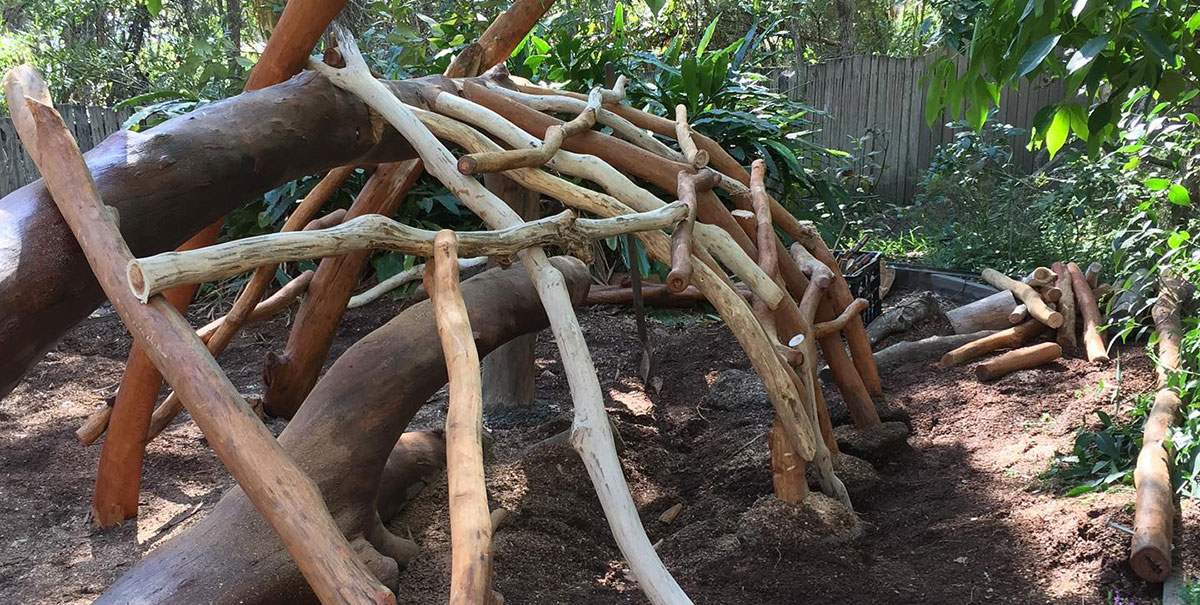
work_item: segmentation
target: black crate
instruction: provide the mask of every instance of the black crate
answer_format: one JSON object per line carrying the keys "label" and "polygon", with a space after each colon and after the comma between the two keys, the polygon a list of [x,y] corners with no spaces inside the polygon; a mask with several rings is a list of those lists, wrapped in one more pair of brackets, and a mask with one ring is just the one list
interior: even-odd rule
{"label": "black crate", "polygon": [[[880,315],[882,311],[882,302],[880,296],[880,272],[882,257],[882,252],[861,252],[856,254],[856,258],[860,258],[864,255],[869,255],[869,260],[860,263],[854,271],[844,276],[853,296],[857,298],[864,298],[868,303],[868,308],[861,313],[864,324],[868,324]],[[840,255],[842,251],[835,251],[835,255]]]}

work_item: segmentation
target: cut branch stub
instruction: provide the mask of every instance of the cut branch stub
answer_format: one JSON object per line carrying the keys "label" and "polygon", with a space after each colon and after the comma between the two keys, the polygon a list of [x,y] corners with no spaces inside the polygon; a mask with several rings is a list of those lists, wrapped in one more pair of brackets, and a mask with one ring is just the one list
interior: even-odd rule
{"label": "cut branch stub", "polygon": [[678,191],[680,200],[688,209],[686,220],[678,224],[672,233],[671,244],[671,269],[667,278],[667,288],[675,294],[684,291],[690,283],[692,270],[691,261],[693,247],[692,239],[697,211],[697,192],[711,190],[719,178],[714,172],[709,170],[702,170],[696,173],[680,171],[678,175]]}
{"label": "cut branch stub", "polygon": [[[263,265],[336,256],[369,249],[389,249],[427,257],[431,252],[435,232],[407,226],[380,215],[366,215],[327,229],[262,235],[224,243],[192,251],[164,253],[130,262],[126,270],[130,288],[143,302],[155,294],[176,285],[209,281],[238,274]],[[554,245],[565,247],[587,260],[590,255],[588,242],[634,231],[665,229],[683,220],[686,209],[683,203],[677,202],[650,212],[610,219],[577,219],[572,211],[498,231],[466,232],[459,234],[460,249],[468,256],[493,256],[511,258],[523,249],[537,246]]]}

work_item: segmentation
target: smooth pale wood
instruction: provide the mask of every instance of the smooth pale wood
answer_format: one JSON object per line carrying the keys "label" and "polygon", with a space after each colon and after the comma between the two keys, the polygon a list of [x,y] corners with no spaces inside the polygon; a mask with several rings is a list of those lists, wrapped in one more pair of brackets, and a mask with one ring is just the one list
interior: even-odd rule
{"label": "smooth pale wood", "polygon": [[[92,506],[92,519],[99,527],[106,528],[137,516],[145,445],[145,436],[162,383],[162,376],[139,343],[135,342],[130,351],[114,404],[102,418],[88,419],[89,430],[83,436],[86,445],[91,443],[111,425],[113,429],[104,441],[97,470]],[[190,285],[164,293],[168,302],[180,312],[185,312],[194,295],[196,286]],[[191,249],[214,242],[220,227],[219,221],[197,234],[180,246],[179,250]]]}
{"label": "smooth pale wood", "polygon": [[[687,165],[675,163],[653,155],[623,141],[592,131],[566,141],[563,146],[572,150],[592,153],[620,168],[667,189],[678,188],[668,175],[687,169]],[[492,92],[484,87],[466,83],[463,90],[467,97],[495,111],[503,112],[504,117],[532,134],[539,134],[558,121],[550,117],[522,106]],[[869,393],[858,373],[849,362],[839,338],[834,337],[821,340],[822,349],[832,366],[839,366],[844,357],[849,368],[834,374],[840,389],[853,404],[860,407],[863,419],[875,416]],[[701,219],[714,221],[727,231],[748,254],[754,254],[754,246],[729,212],[710,191],[699,199]],[[784,273],[783,277],[789,284],[797,278],[804,279],[801,274],[793,275],[789,273],[790,260],[781,255],[780,260]],[[853,321],[848,327],[848,333],[853,336]],[[830,310],[829,317],[820,319],[832,319],[834,313]]]}
{"label": "smooth pale wood", "polygon": [[[264,409],[271,415],[288,418],[292,417],[314,385],[331,347],[335,331],[351,295],[372,252],[363,251],[344,256],[324,259],[319,264],[310,287],[310,295],[306,296],[297,313],[283,353],[268,353],[263,373],[267,388],[263,398]],[[422,173],[420,160],[379,165],[352,204],[346,216],[347,220],[371,214],[390,216]]]}
{"label": "smooth pale wood", "polygon": [[164,298],[156,297],[141,305],[124,284],[123,267],[133,257],[115,225],[111,221],[80,152],[52,106],[35,101],[46,96],[38,75],[30,66],[16,67],[17,77],[5,76],[6,95],[23,139],[34,141],[35,159],[48,188],[114,307],[158,368],[189,403],[190,410],[214,450],[265,519],[274,528],[319,598],[326,602],[395,603],[395,597],[361,564],[328,512],[314,483],[293,463],[239,395],[185,319]]}
{"label": "smooth pale wood", "polygon": [[[375,301],[384,295],[411,282],[423,280],[426,269],[426,264],[420,264],[403,271],[380,282],[371,288],[359,294],[352,296],[347,305],[347,309],[352,309],[360,307]],[[459,271],[484,265],[489,261],[487,256],[458,259]]]}
{"label": "smooth pale wood", "polygon": [[591,90],[588,101],[577,117],[567,122],[547,129],[543,141],[533,149],[519,149],[490,152],[473,153],[459,157],[458,170],[465,175],[500,172],[516,168],[529,167],[540,167],[550,160],[559,150],[564,140],[591,129],[597,121],[597,114],[602,98],[602,88],[596,87]]}
{"label": "smooth pale wood", "polygon": [[[812,223],[804,222],[800,230],[799,242],[815,257],[827,266],[834,274],[833,282],[827,291],[835,313],[840,313],[853,302],[854,298],[835,258]],[[854,367],[868,392],[875,395],[882,394],[882,384],[874,364],[873,353],[861,316],[855,316],[845,325],[844,334],[850,349]]]}
{"label": "smooth pale wood", "polygon": [[1005,288],[996,293],[946,312],[946,316],[956,334],[969,334],[984,330],[993,330],[1004,329],[1010,326],[1009,317],[1017,303],[1011,292]]}
{"label": "smooth pale wood", "polygon": [[[1049,285],[1040,287],[1038,289],[1044,301],[1048,303],[1058,303],[1062,298],[1064,294],[1060,287]],[[1059,278],[1056,273],[1056,282]]]}
{"label": "smooth pale wood", "polygon": [[[686,161],[682,153],[669,147],[649,133],[602,106],[597,114],[597,119],[600,124],[610,127],[618,137],[660,156],[679,162]],[[586,105],[586,100],[572,97],[555,95],[533,95],[501,86],[497,83],[489,81],[487,86],[498,93],[539,111],[561,113],[577,113],[583,110]]]}
{"label": "smooth pale wood", "polygon": [[970,334],[959,334],[944,336],[932,336],[920,340],[900,342],[876,352],[874,356],[878,368],[883,371],[909,363],[914,363],[941,356],[949,351],[985,337],[994,334],[995,330],[985,330]]}
{"label": "smooth pale wood", "polygon": [[677,178],[677,189],[680,200],[687,205],[688,211],[686,220],[678,225],[672,233],[672,257],[671,268],[666,281],[668,289],[676,293],[681,292],[688,287],[691,273],[692,239],[696,217],[698,213],[697,192],[711,190],[717,180],[716,173],[708,170],[701,170],[696,173],[680,171]]}
{"label": "smooth pale wood", "polygon": [[[588,179],[600,185],[609,195],[618,197],[641,213],[661,206],[665,203],[647,190],[637,185],[622,172],[595,156],[560,150],[547,166],[563,173]],[[697,255],[703,260],[708,252],[729,269],[773,309],[784,295],[783,290],[760,269],[752,258],[741,249],[728,233],[713,225],[695,223],[694,234],[704,249]],[[440,93],[430,102],[438,112],[482,127],[511,146],[518,146],[536,141],[529,132],[512,123],[491,108],[447,93]],[[415,111],[430,128],[440,129],[438,137],[453,139],[457,144],[475,148],[497,147],[490,140],[462,124],[440,120],[435,116]],[[528,109],[492,93],[490,89],[468,81],[463,87],[465,95],[488,98],[494,104],[513,110]],[[557,182],[542,171],[523,172],[517,169],[506,174],[513,178],[518,172],[525,181],[537,180],[542,188],[555,187]],[[683,164],[667,164],[676,174]],[[715,273],[723,275],[715,263],[708,263]],[[677,187],[677,177],[668,180]],[[545,191],[526,184],[529,188]]]}
{"label": "smooth pale wood", "polygon": [[1072,277],[1063,262],[1054,262],[1051,268],[1058,275],[1054,286],[1062,293],[1058,301],[1058,310],[1063,315],[1064,321],[1058,330],[1056,340],[1064,349],[1077,346],[1076,325],[1076,308]]}
{"label": "smooth pale wood", "polygon": [[1062,347],[1054,342],[1048,342],[1012,350],[978,365],[976,369],[976,374],[979,379],[984,381],[998,378],[1018,370],[1032,368],[1060,358],[1062,354]]}
{"label": "smooth pale wood", "polygon": [[1151,311],[1158,337],[1158,392],[1145,425],[1142,448],[1139,453],[1134,474],[1136,490],[1134,528],[1131,544],[1130,564],[1139,577],[1149,582],[1162,582],[1170,575],[1172,564],[1172,542],[1175,516],[1174,493],[1170,473],[1172,453],[1166,446],[1167,432],[1177,421],[1182,402],[1176,391],[1168,386],[1171,375],[1179,370],[1180,352],[1183,331],[1180,310],[1186,296],[1186,285],[1168,274],[1159,279],[1160,287],[1158,297]]}
{"label": "smooth pale wood", "polygon": [[[728,176],[733,180],[747,186],[750,182],[750,174],[714,140],[702,134],[691,131],[691,138],[698,148],[707,152],[713,168]],[[614,105],[606,108],[634,125],[665,137],[673,138],[677,136],[675,121],[627,106]],[[801,222],[774,199],[771,200],[773,223],[794,239],[799,239],[801,231]],[[561,96],[583,100],[583,95],[571,92],[554,90],[538,86],[527,86],[517,85],[517,90],[528,94],[550,96]]]}
{"label": "smooth pale wood", "polygon": [[698,170],[705,167],[709,160],[707,152],[698,149],[692,137],[692,131],[687,119],[687,109],[685,105],[679,103],[675,109],[675,128],[676,138],[681,148],[685,160],[693,169]]}
{"label": "smooth pale wood", "polygon": [[[297,232],[267,234],[226,242],[198,250],[165,253],[132,261],[127,269],[130,287],[141,301],[178,284],[200,283],[239,274],[256,267],[284,262],[339,256],[364,250],[387,249],[427,257],[431,252],[436,232],[412,227],[377,214],[354,218],[335,227]],[[675,202],[653,211],[608,219],[578,218],[569,210],[548,218],[496,231],[463,232],[458,235],[460,250],[470,256],[511,257],[524,248],[553,245],[571,249],[581,256],[588,256],[588,249],[580,244],[636,231],[665,229],[684,219],[687,207],[681,202]]]}
{"label": "smooth pale wood", "polygon": [[808,278],[815,283],[821,288],[827,288],[833,284],[834,279],[834,275],[831,269],[823,263],[815,258],[804,246],[797,242],[792,245],[791,250],[792,258]]}
{"label": "smooth pale wood", "polygon": [[446,417],[446,447],[452,555],[451,569],[450,604],[484,603],[490,595],[492,562],[491,534],[492,528],[487,502],[481,434],[483,430],[481,366],[465,304],[459,286],[456,237],[454,231],[442,230],[435,236],[431,258],[432,271],[426,273],[425,287],[433,304],[435,319],[449,378],[449,400]]}
{"label": "smooth pale wood", "polygon": [[1016,348],[1042,333],[1046,328],[1044,324],[1034,319],[1030,319],[1020,325],[996,332],[990,335],[971,342],[945,353],[939,362],[939,367],[946,368],[954,366],[1002,348]]}
{"label": "smooth pale wood", "polygon": [[[708,280],[718,280],[720,287],[710,282],[697,283],[699,291],[716,307],[744,348],[763,381],[772,402],[796,451],[808,459],[817,453],[810,436],[813,431],[795,415],[801,401],[796,385],[789,375],[790,370],[778,357],[770,340],[743,301],[739,301],[727,278],[713,269],[711,263],[704,263],[704,274]],[[505,174],[524,186],[559,199],[569,206],[607,216],[629,213],[630,208],[617,199],[567,182],[537,170],[517,169]],[[641,209],[663,204],[643,189],[625,185],[629,179],[592,156],[577,156],[561,151],[550,164],[562,172],[591,179]],[[528,136],[494,112],[449,95],[439,95],[433,104],[437,109],[474,122],[484,122],[492,132],[513,146]],[[443,117],[414,111],[440,137],[471,149],[493,145],[466,126]],[[833,473],[827,456],[818,466],[825,492],[849,504],[844,487]],[[669,258],[669,244],[662,234],[649,232],[637,234],[653,257],[661,261]],[[697,235],[704,233],[698,227],[705,226],[697,223]],[[791,300],[781,292],[782,301]],[[755,263],[751,269],[761,272]],[[724,235],[719,229],[715,235]]]}
{"label": "smooth pale wood", "polygon": [[474,76],[508,59],[516,47],[542,17],[554,4],[556,0],[514,0],[513,4],[494,20],[476,42],[463,49],[446,70],[445,75],[449,77],[461,77]]}
{"label": "smooth pale wood", "polygon": [[1099,327],[1102,323],[1097,303],[1087,279],[1075,263],[1067,263],[1067,269],[1071,276],[1076,306],[1082,319],[1082,334],[1088,360],[1092,362],[1107,363],[1109,359],[1104,341],[1099,332]]}
{"label": "smooth pale wood", "polygon": [[999,289],[1006,289],[1012,292],[1015,297],[1025,304],[1030,315],[1051,328],[1059,328],[1063,322],[1062,314],[1050,310],[1035,289],[1031,286],[1021,281],[1015,280],[992,269],[983,269],[982,276],[984,281]]}
{"label": "smooth pale wood", "polygon": [[[640,524],[638,514],[622,471],[605,411],[602,392],[583,336],[561,274],[551,266],[541,248],[527,248],[520,255],[544,305],[560,350],[575,406],[572,442],[589,472],[616,541],[647,596],[655,603],[691,603],[689,599],[663,565]],[[385,86],[372,77],[349,34],[341,30],[338,37],[347,68],[335,69],[310,59],[310,65],[328,77],[334,84],[357,94],[414,145],[430,173],[492,227],[511,227],[523,222],[515,212],[478,182],[459,173],[454,156],[403,103],[396,99]]]}
{"label": "smooth pale wood", "polygon": [[1027,305],[1018,303],[1008,315],[1008,324],[1015,325],[1025,322],[1029,317],[1029,313]]}
{"label": "smooth pale wood", "polygon": [[[242,324],[242,327],[270,319],[288,307],[294,300],[307,291],[314,275],[314,271],[307,271],[290,281],[274,294],[257,305]],[[172,392],[154,411],[144,439],[147,443],[159,435],[183,409],[183,404],[176,393]],[[210,352],[214,352],[213,340],[229,316],[227,315],[201,328],[197,333],[208,345]]]}
{"label": "smooth pale wood", "polygon": [[1095,289],[1099,284],[1098,280],[1103,266],[1098,262],[1091,262],[1083,274],[1086,281],[1092,289]]}

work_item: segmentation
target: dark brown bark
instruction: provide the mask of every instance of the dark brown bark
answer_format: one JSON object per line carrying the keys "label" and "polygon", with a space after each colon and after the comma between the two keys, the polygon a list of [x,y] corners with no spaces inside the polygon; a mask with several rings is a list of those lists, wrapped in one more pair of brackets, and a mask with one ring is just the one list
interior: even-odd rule
{"label": "dark brown bark", "polygon": [[[284,83],[224,100],[141,133],[119,131],[84,156],[105,202],[118,210],[122,233],[135,255],[147,255],[175,248],[192,235],[246,201],[289,180],[337,166],[412,158],[416,154],[395,131],[378,127],[361,101],[308,71]],[[0,352],[0,397],[8,393],[33,362],[67,330],[90,313],[104,298],[70,232],[40,179],[0,199]],[[393,87],[401,97],[416,103],[416,89],[445,82],[440,77],[395,83]]]}
{"label": "dark brown bark", "polygon": [[[380,530],[375,496],[382,490],[398,493],[431,474],[389,458],[410,419],[434,392],[447,382],[447,374],[429,301],[413,306],[345,351],[319,383],[279,439],[281,446],[316,483],[341,529],[353,543],[366,550],[381,572],[395,575],[396,566],[385,558],[400,541]],[[314,602],[313,596],[275,535],[260,519],[239,488],[234,488],[195,527],[153,551],[103,595],[97,603],[196,603],[225,602],[283,603]],[[540,301],[524,270],[516,266],[508,270],[493,270],[463,282],[462,289],[479,351],[486,352],[520,334],[536,331],[549,325]],[[589,278],[585,265],[573,258],[555,258],[552,262],[563,273],[576,304],[584,298]],[[412,453],[430,470],[428,457],[439,445],[426,434],[414,443],[402,440],[397,451]],[[407,485],[380,485],[381,474]],[[370,540],[378,554],[365,545]]]}

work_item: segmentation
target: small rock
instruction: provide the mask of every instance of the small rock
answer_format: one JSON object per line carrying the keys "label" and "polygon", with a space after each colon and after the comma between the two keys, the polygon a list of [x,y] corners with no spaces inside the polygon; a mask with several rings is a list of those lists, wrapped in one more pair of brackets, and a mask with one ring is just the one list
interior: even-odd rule
{"label": "small rock", "polygon": [[772,407],[768,396],[762,383],[757,376],[751,373],[739,370],[732,369],[721,373],[717,379],[704,396],[702,405],[706,408],[729,411],[771,411]]}
{"label": "small rock", "polygon": [[[856,510],[860,510],[863,505],[869,502],[877,495],[881,480],[879,475],[868,461],[843,452],[834,456],[833,461],[834,472],[843,483],[847,489],[850,499]],[[811,463],[806,466],[806,479],[811,492],[820,492],[820,485],[815,464]]]}
{"label": "small rock", "polygon": [[895,458],[895,455],[907,447],[908,428],[903,422],[885,422],[879,425],[862,429],[848,425],[834,427],[839,448],[842,452],[865,459],[877,465],[887,462]]}

